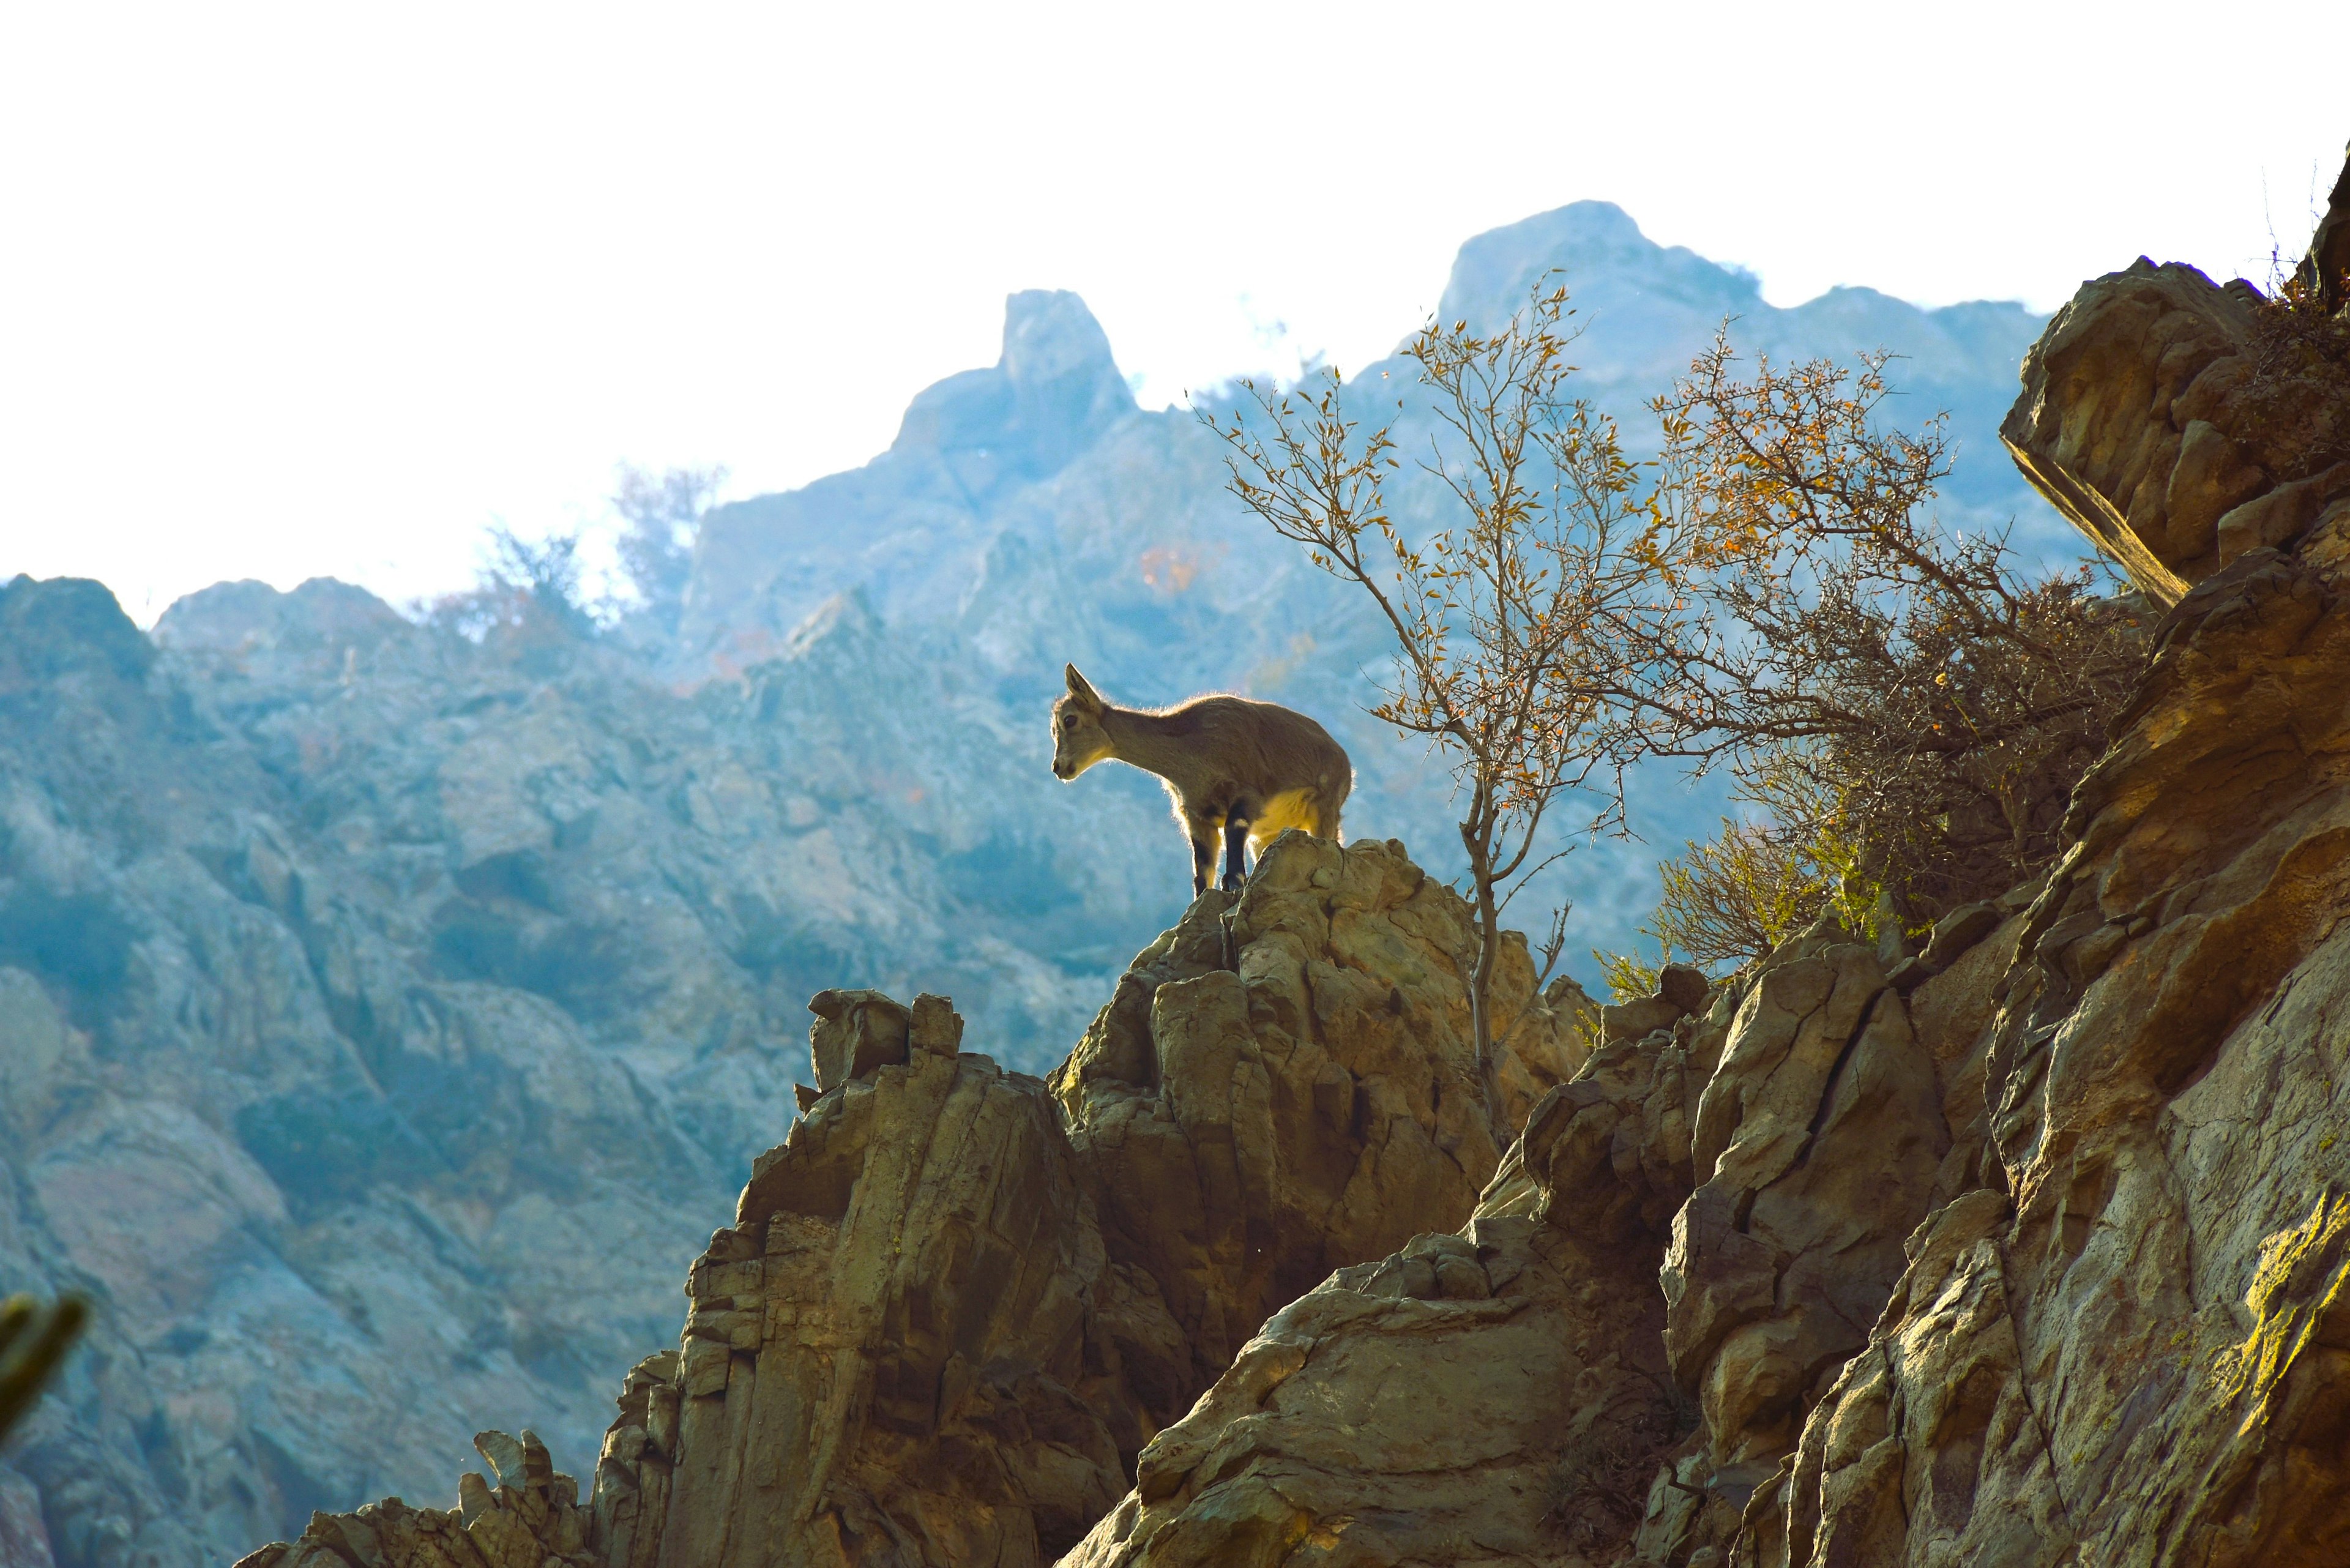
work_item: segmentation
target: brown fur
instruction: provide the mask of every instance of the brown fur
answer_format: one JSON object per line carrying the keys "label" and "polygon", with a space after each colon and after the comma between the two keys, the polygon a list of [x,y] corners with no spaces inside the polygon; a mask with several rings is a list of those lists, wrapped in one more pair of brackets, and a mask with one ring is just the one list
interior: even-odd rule
{"label": "brown fur", "polygon": [[1335,842],[1339,840],[1341,810],[1354,781],[1347,754],[1314,719],[1274,704],[1221,694],[1198,697],[1164,711],[1128,710],[1106,703],[1071,664],[1065,670],[1069,692],[1053,706],[1054,773],[1066,783],[1105,759],[1122,761],[1155,774],[1164,781],[1192,852],[1194,896],[1205,889],[1219,833],[1223,836],[1227,855],[1222,886],[1236,889],[1242,878],[1243,844],[1257,854],[1280,831],[1294,826]]}

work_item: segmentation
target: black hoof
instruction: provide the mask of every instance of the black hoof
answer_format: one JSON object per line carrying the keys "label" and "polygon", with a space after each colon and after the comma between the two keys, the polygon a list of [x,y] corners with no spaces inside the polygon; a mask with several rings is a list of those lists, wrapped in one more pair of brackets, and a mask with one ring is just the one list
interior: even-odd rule
{"label": "black hoof", "polygon": [[1235,874],[1226,874],[1219,884],[1221,891],[1236,894],[1243,890],[1244,884],[1244,878]]}

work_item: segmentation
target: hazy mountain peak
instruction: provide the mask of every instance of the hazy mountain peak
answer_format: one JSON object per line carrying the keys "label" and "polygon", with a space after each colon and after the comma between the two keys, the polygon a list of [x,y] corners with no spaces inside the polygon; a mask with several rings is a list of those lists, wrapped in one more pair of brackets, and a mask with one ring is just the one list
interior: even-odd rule
{"label": "hazy mountain peak", "polygon": [[21,575],[0,584],[0,697],[82,670],[132,681],[143,676],[153,657],[152,649],[105,586],[94,580],[67,577],[42,580]]}
{"label": "hazy mountain peak", "polygon": [[1526,303],[1529,293],[1549,270],[1557,269],[1577,300],[1624,292],[1696,296],[1732,312],[1761,305],[1759,285],[1752,274],[1700,257],[1685,247],[1664,247],[1648,237],[1630,215],[1612,202],[1581,201],[1476,235],[1461,245],[1437,312],[1444,321],[1467,319],[1474,327],[1495,328]]}
{"label": "hazy mountain peak", "polygon": [[1116,365],[1107,334],[1079,296],[1066,290],[1023,290],[1007,296],[1000,368],[1017,387],[1040,389],[1049,386],[1078,388],[1119,412],[1132,406],[1132,399]]}
{"label": "hazy mountain peak", "polygon": [[1078,295],[1066,291],[1027,290],[1008,296],[1001,358],[995,366],[952,375],[919,393],[909,407],[892,451],[982,454],[1002,472],[1035,478],[1055,472],[1111,424],[1136,410],[1132,396],[1116,364],[1106,335]]}

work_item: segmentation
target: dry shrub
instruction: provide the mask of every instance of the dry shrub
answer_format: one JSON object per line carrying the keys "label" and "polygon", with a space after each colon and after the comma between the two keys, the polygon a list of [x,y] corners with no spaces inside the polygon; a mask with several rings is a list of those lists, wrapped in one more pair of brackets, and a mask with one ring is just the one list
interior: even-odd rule
{"label": "dry shrub", "polygon": [[2328,299],[2343,299],[2350,286],[2338,279],[2333,291],[2319,293],[2294,278],[2285,280],[2253,306],[2250,370],[2237,396],[2243,410],[2236,427],[2255,459],[2281,483],[2297,482],[2350,460],[2350,304],[2328,307]]}
{"label": "dry shrub", "polygon": [[1652,936],[1705,965],[1726,966],[1758,958],[1824,913],[1866,932],[1890,909],[1912,928],[2026,879],[2056,855],[2064,807],[2144,669],[2149,607],[2134,596],[2098,598],[2091,567],[2030,580],[2018,570],[2002,535],[1963,535],[1939,527],[1929,504],[1948,465],[1942,421],[1908,433],[1885,425],[1886,357],[1865,357],[1856,369],[1818,361],[1739,376],[1727,343],[1720,339],[1657,409],[1667,436],[1659,483],[1702,538],[1702,596],[1714,613],[1715,640],[1691,651],[1681,683],[1690,754],[1734,768],[1742,798],[1762,812],[1668,863]]}

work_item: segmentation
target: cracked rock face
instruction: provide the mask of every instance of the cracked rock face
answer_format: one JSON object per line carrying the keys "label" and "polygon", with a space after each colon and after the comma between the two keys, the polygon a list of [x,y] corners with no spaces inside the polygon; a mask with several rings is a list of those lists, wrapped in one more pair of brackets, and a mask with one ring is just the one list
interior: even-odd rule
{"label": "cracked rock face", "polygon": [[1935,1212],[1910,1240],[1904,1277],[1868,1343],[1811,1415],[1781,1501],[1752,1521],[1755,1562],[2319,1563],[2350,1552],[2350,1315],[2349,1116],[2341,1100],[2350,969],[2340,918],[2350,903],[2350,803],[2340,693],[2350,681],[2350,627],[2336,578],[2305,561],[2261,550],[2202,583],[2168,618],[2156,670],[2121,738],[2074,797],[2075,844],[2023,919],[2003,999],[1984,1031],[1989,1184]]}
{"label": "cracked rock face", "polygon": [[1778,1471],[1812,1405],[1859,1349],[1903,1272],[1903,1240],[1943,1192],[1968,1185],[1984,1130],[1962,1087],[1981,1083],[1979,1060],[1948,1044],[1955,986],[1976,986],[2021,912],[1943,956],[1950,967],[1905,998],[1878,950],[1826,924],[1792,942],[1741,986],[1609,1010],[1610,1020],[1654,1009],[1670,1026],[1600,1044],[1574,1079],[1544,1096],[1463,1229],[1418,1237],[1384,1261],[1344,1270],[1273,1318],[1191,1413],[1142,1451],[1134,1489],[1069,1561],[1094,1566],[1252,1563],[1684,1563],[1734,1543],[1742,1513]]}
{"label": "cracked rock face", "polygon": [[[2224,518],[2209,561],[2176,556],[2189,587],[2158,630],[2154,668],[2069,811],[2071,846],[2013,931],[2013,958],[1976,1008],[1987,1147],[1979,1186],[1936,1209],[1908,1239],[1904,1272],[1867,1342],[1811,1412],[1783,1480],[1747,1513],[1742,1560],[1765,1563],[2321,1564],[2350,1558],[2350,1126],[2339,1088],[2350,1044],[2350,610],[2333,509],[2309,533],[2228,548]],[[2103,379],[2071,394],[2109,450],[2163,450],[2177,424],[2171,413],[2115,394],[2171,376],[2191,357],[2153,337],[2116,346]],[[2240,431],[2272,478],[2300,466],[2291,447],[2350,418],[2337,404]],[[2181,310],[2217,319],[2238,308],[2222,292],[2181,275],[2162,284]],[[2085,286],[2072,317],[2111,295],[2109,278]]]}
{"label": "cracked rock face", "polygon": [[1534,972],[1522,943],[1507,947],[1496,984],[1496,1037],[1505,1043],[1489,1098],[1474,1061],[1465,990],[1453,960],[1468,944],[1466,906],[1388,844],[1367,840],[1343,851],[1300,836],[1281,841],[1227,913],[1212,897],[1140,958],[1053,1082],[1075,1149],[1097,1177],[1103,1224],[1115,1257],[1149,1276],[1182,1329],[1194,1358],[1192,1390],[1215,1377],[1269,1314],[1343,1265],[1389,1252],[1417,1232],[1459,1226],[1535,1096],[1569,1075],[1581,1054],[1575,1023],[1533,995]]}
{"label": "cracked rock face", "polygon": [[1549,1093],[1461,1230],[1417,1237],[1389,1258],[1341,1270],[1272,1319],[1183,1420],[1161,1433],[1139,1456],[1136,1487],[1066,1561],[1089,1568],[1226,1564],[1604,1561],[1638,1523],[1649,1473],[1679,1422],[1662,1352],[1662,1304],[1653,1286],[1662,1248],[1641,1213],[1659,1201],[1638,1150],[1680,1091],[1685,1052],[1665,1033],[1603,1047],[1574,1081]]}

